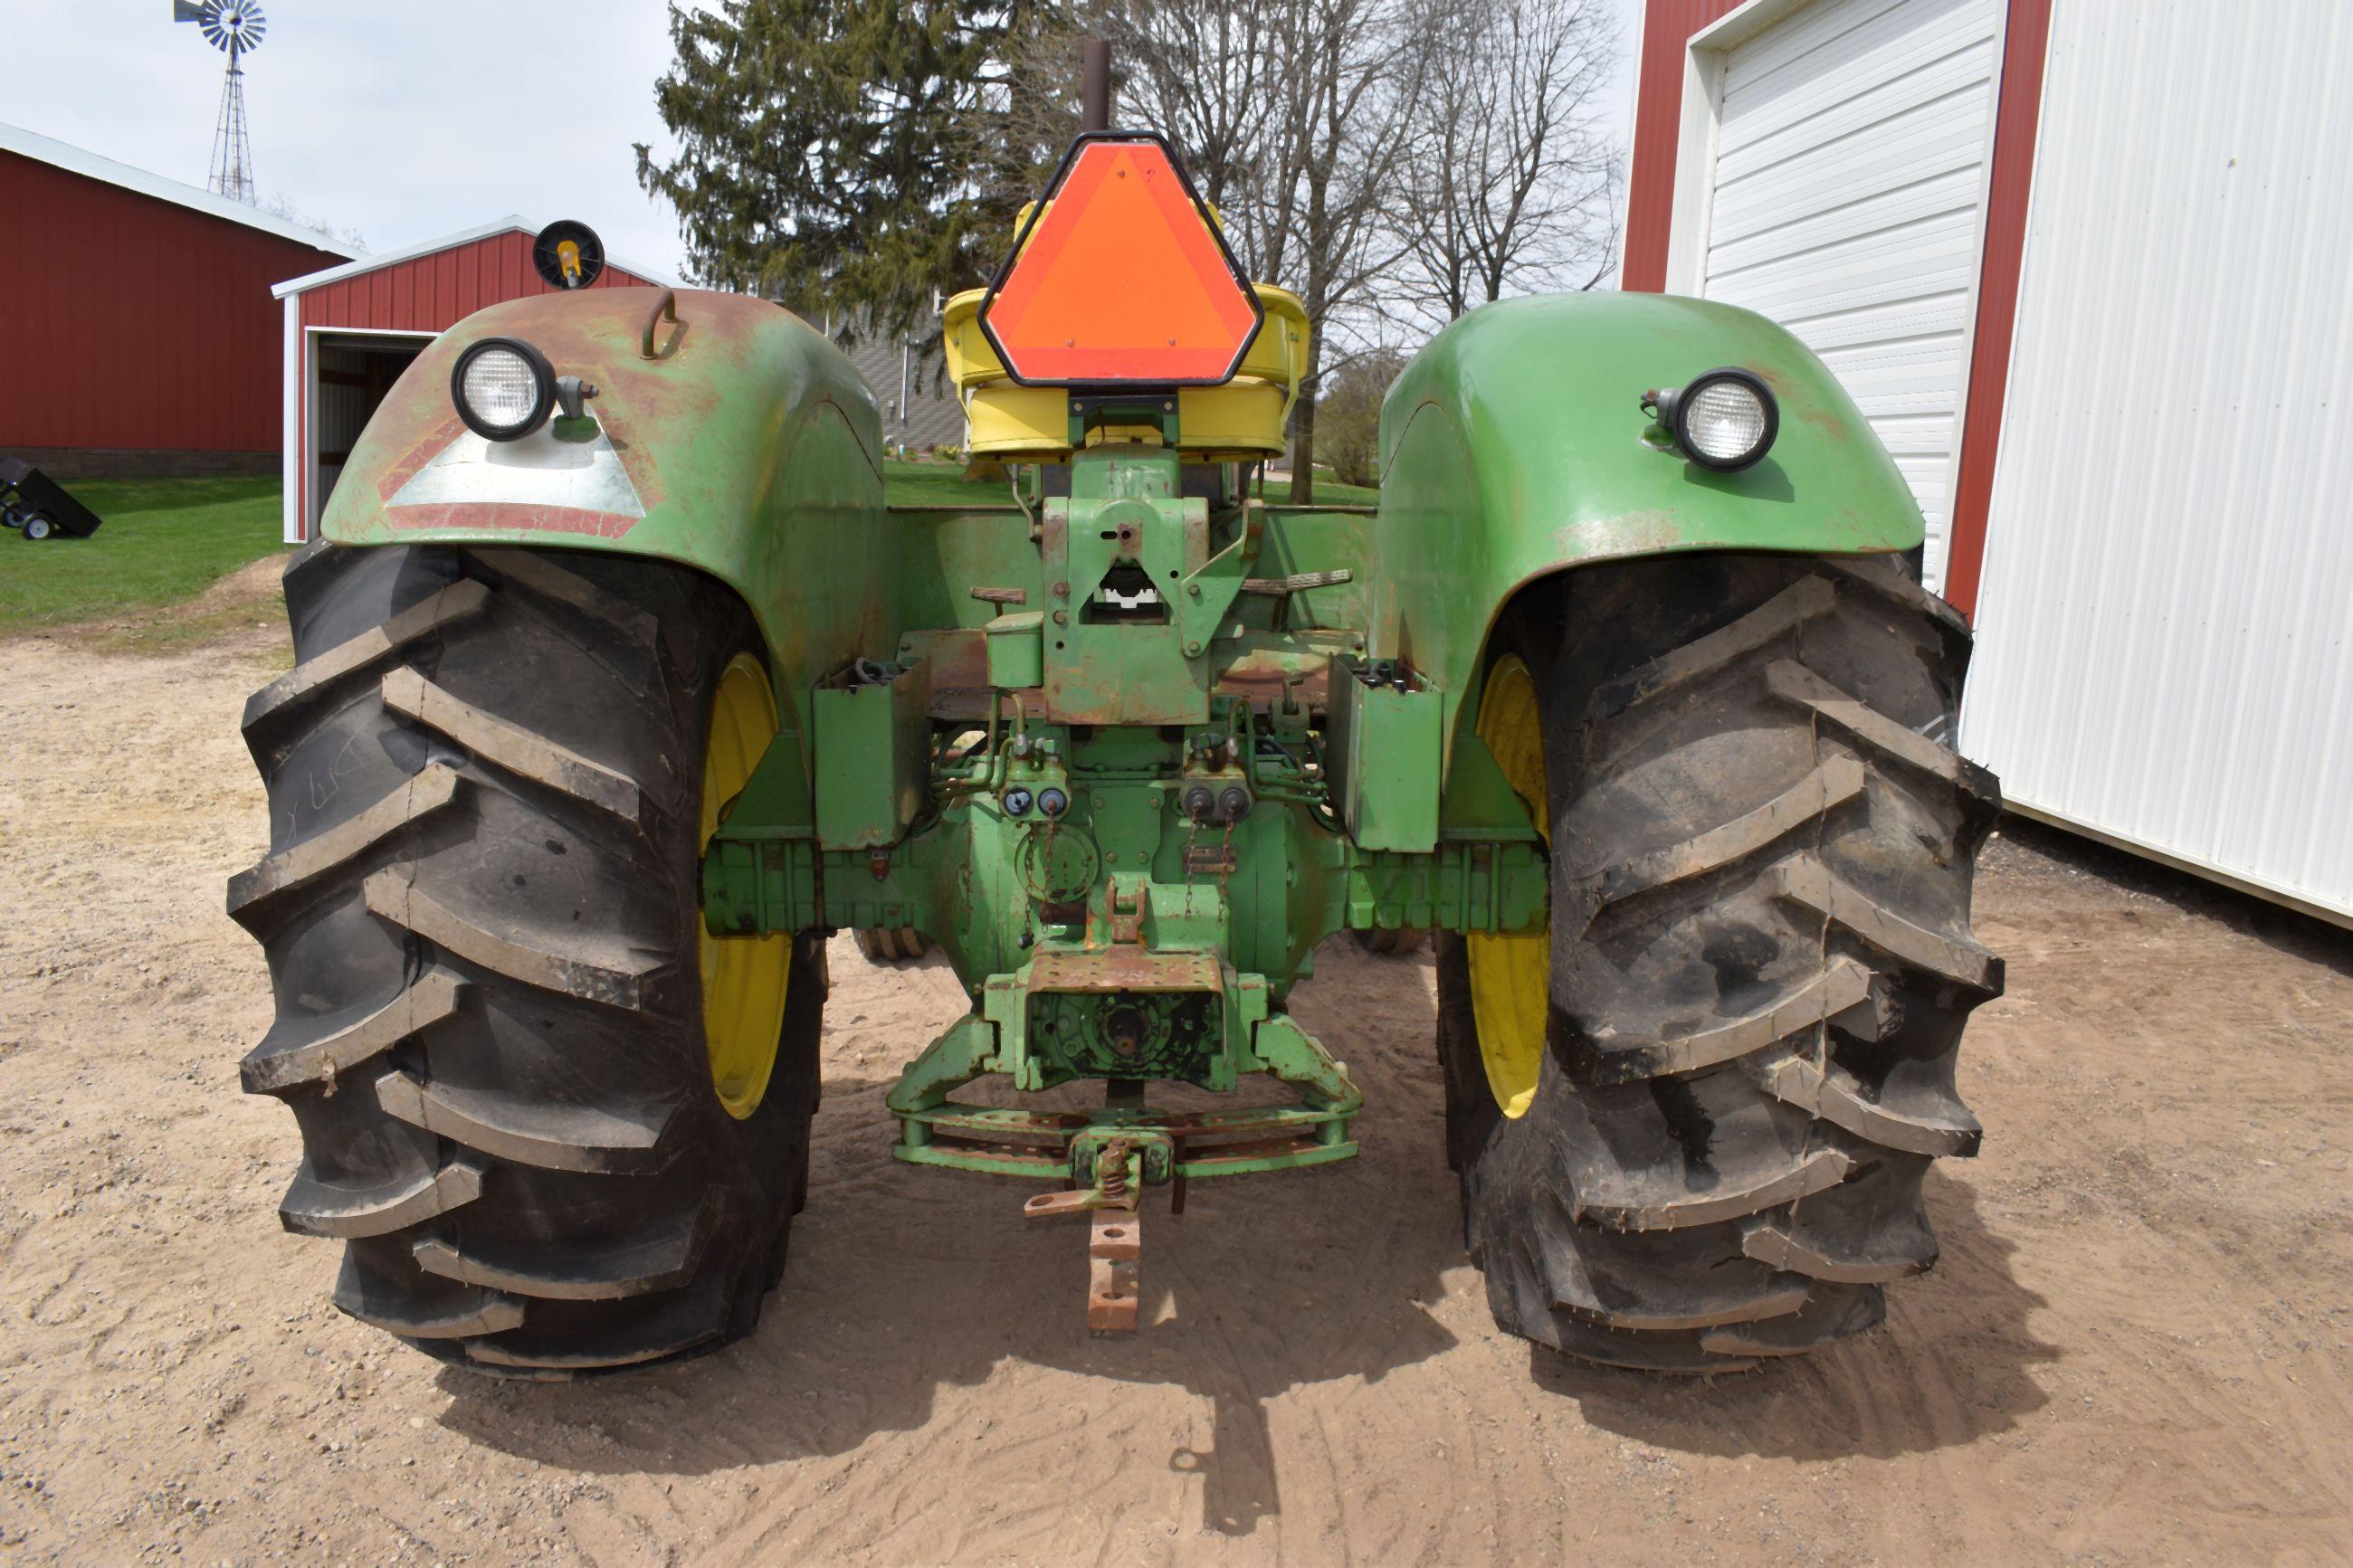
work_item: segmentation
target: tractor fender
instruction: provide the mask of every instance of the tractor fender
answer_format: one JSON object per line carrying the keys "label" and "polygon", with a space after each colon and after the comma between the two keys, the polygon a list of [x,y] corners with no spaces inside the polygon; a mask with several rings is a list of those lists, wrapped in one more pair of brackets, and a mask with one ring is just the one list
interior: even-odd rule
{"label": "tractor fender", "polygon": [[[1449,324],[1408,364],[1386,396],[1380,418],[1381,499],[1368,545],[1372,650],[1405,658],[1443,692],[1442,733],[1454,737],[1475,693],[1489,636],[1506,605],[1532,584],[1592,562],[1711,549],[1857,554],[1912,550],[1924,541],[1924,518],[1901,472],[1851,397],[1820,359],[1785,328],[1746,310],[1692,298],[1591,291],[1491,303]],[[1739,473],[1715,472],[1689,460],[1662,438],[1640,405],[1644,394],[1732,364],[1762,376],[1779,404],[1779,430],[1767,456]]]}
{"label": "tractor fender", "polygon": [[[886,656],[894,645],[885,578],[880,415],[874,395],[850,362],[819,333],[777,305],[744,295],[679,289],[670,321],[659,289],[614,287],[516,299],[476,312],[437,338],[398,380],[355,444],[322,519],[321,536],[343,545],[514,545],[649,557],[690,566],[728,585],[746,603],[767,645],[783,727],[807,734],[795,704],[818,680],[862,655]],[[521,338],[543,351],[557,375],[577,375],[598,389],[585,409],[601,426],[592,441],[559,440],[556,422],[516,442],[487,443],[464,427],[451,398],[451,371],[464,349],[487,337]]]}

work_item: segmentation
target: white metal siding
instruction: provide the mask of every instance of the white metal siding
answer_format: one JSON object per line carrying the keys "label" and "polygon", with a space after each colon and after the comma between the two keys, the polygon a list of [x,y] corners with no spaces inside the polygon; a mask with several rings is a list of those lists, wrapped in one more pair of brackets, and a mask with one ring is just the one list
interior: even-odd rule
{"label": "white metal siding", "polygon": [[303,336],[300,320],[300,299],[289,297],[281,301],[284,313],[281,431],[281,479],[282,540],[287,544],[299,544],[308,538],[307,520],[302,510],[301,481],[303,474],[301,431],[302,390],[301,358]]}
{"label": "white metal siding", "polygon": [[1729,49],[1723,59],[1715,168],[1708,210],[1702,291],[1779,320],[1823,357],[1857,401],[1908,479],[1927,520],[1926,577],[1941,584],[1978,260],[2002,20],[2000,0],[1820,0]]}
{"label": "white metal siding", "polygon": [[2262,8],[2063,0],[2054,8],[2012,362],[1993,486],[1976,658],[1962,729],[1965,750],[1995,768],[2016,802],[2093,830],[2353,917],[2353,8],[2337,0],[2276,0]]}

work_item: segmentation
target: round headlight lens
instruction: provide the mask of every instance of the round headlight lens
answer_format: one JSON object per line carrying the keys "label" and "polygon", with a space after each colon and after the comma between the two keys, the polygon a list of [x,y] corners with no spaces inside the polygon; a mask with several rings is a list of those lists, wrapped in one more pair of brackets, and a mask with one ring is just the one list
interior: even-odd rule
{"label": "round headlight lens", "polygon": [[1778,404],[1761,378],[1746,370],[1727,366],[1695,378],[1677,392],[1659,395],[1660,413],[1680,448],[1694,462],[1710,468],[1727,471],[1744,468],[1764,458],[1778,432]]}
{"label": "round headlight lens", "polygon": [[530,365],[521,355],[506,349],[495,349],[476,357],[467,369],[462,394],[469,406],[486,423],[504,428],[526,424],[538,397],[538,385]]}
{"label": "round headlight lens", "polygon": [[534,347],[519,340],[490,339],[470,346],[459,359],[453,374],[452,395],[460,416],[470,429],[491,440],[514,440],[536,431],[548,417],[555,391],[552,365]]}
{"label": "round headlight lens", "polygon": [[1762,403],[1749,388],[1729,382],[1718,382],[1704,387],[1688,400],[1684,431],[1692,447],[1713,460],[1728,463],[1746,457],[1761,441],[1767,423]]}

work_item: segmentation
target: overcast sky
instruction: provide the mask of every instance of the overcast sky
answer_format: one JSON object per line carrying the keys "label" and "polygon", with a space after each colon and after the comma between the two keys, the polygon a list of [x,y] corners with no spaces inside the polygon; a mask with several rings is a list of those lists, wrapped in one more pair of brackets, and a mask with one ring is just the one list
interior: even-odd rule
{"label": "overcast sky", "polygon": [[[612,255],[675,277],[683,257],[673,213],[638,189],[632,143],[670,144],[653,106],[652,85],[671,57],[663,0],[266,0],[267,42],[246,64],[254,173],[264,199],[282,196],[306,218],[360,232],[373,250],[390,250],[516,213],[535,223],[576,216],[599,230]],[[206,45],[195,26],[173,24],[171,0],[2,0],[0,120],[193,185],[205,184],[226,58]],[[1639,0],[1608,0],[1627,17],[1627,50]]]}

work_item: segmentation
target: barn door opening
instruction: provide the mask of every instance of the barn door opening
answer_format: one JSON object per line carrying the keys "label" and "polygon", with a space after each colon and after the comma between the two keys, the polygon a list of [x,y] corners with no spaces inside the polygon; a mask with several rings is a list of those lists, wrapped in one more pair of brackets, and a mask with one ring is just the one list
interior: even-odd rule
{"label": "barn door opening", "polygon": [[432,340],[430,333],[320,333],[311,343],[309,432],[310,507],[306,537],[316,537],[319,521],[357,438],[395,383]]}

